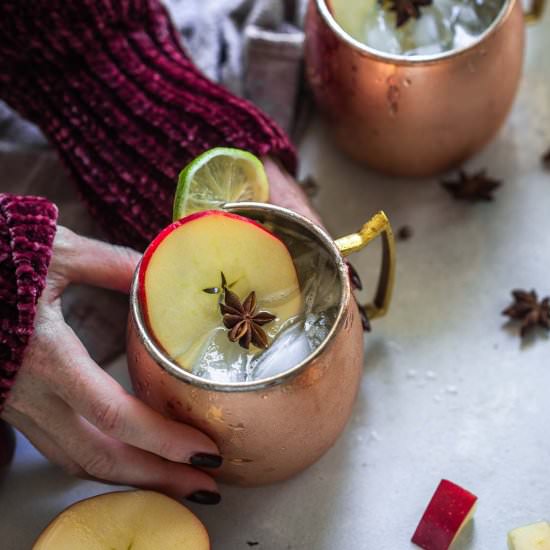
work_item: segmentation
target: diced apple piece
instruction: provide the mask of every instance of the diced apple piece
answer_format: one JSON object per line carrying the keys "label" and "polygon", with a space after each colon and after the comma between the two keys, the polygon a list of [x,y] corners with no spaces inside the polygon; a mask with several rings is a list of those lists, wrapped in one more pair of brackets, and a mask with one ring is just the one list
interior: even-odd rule
{"label": "diced apple piece", "polygon": [[517,528],[509,532],[508,537],[508,544],[509,550],[550,550],[550,526],[548,522],[541,522]]}
{"label": "diced apple piece", "polygon": [[232,291],[243,301],[252,290],[256,292],[257,310],[266,310],[276,316],[276,320],[262,327],[270,339],[276,335],[283,323],[301,312],[302,302],[297,273],[291,256],[285,244],[272,233],[251,219],[221,211],[205,211],[190,215],[172,224],[162,231],[146,250],[140,268],[139,278],[140,300],[150,329],[158,342],[171,357],[186,368],[190,368],[195,358],[213,330],[223,327],[217,296],[203,290],[220,286],[222,271]]}
{"label": "diced apple piece", "polygon": [[210,550],[210,543],[206,529],[196,516],[182,504],[162,494],[150,491],[128,491],[104,494],[75,503],[55,518],[43,532],[33,546],[33,550]]}
{"label": "diced apple piece", "polygon": [[442,480],[436,490],[422,517],[412,538],[412,542],[425,550],[447,550],[458,537],[462,529],[474,514],[477,497],[466,490],[447,480]]}

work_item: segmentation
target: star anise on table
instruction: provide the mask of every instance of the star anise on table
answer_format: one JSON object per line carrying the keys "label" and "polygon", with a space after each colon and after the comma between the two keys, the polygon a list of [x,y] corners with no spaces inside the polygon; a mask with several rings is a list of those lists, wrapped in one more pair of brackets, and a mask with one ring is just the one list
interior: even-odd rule
{"label": "star anise on table", "polygon": [[237,295],[232,291],[225,287],[224,296],[225,302],[220,302],[220,309],[223,316],[223,322],[225,327],[229,329],[228,333],[228,337],[231,342],[238,342],[241,347],[248,349],[252,343],[256,348],[266,349],[269,344],[267,335],[261,327],[273,321],[277,317],[266,311],[256,312],[256,295],[253,290],[242,303]]}
{"label": "star anise on table", "polygon": [[406,225],[404,225],[399,228],[397,232],[397,239],[401,241],[405,241],[410,239],[413,235],[413,230],[410,226]]}
{"label": "star anise on table", "polygon": [[455,199],[473,202],[480,201],[493,201],[493,193],[497,188],[501,186],[501,182],[491,178],[486,175],[486,170],[481,170],[472,174],[468,174],[464,171],[460,169],[458,181],[442,181],[441,184]]}
{"label": "star anise on table", "polygon": [[521,321],[520,334],[523,338],[527,332],[537,326],[550,330],[550,297],[546,297],[539,302],[537,294],[533,289],[529,292],[517,289],[512,291],[514,302],[501,313],[511,319]]}
{"label": "star anise on table", "polygon": [[300,186],[308,198],[314,198],[318,194],[319,190],[319,185],[313,176],[309,175],[298,182]]}
{"label": "star anise on table", "polygon": [[[424,7],[432,4],[434,0],[390,0],[390,10],[396,12],[396,29],[403,25],[412,17],[418,19],[422,15],[419,7]],[[384,0],[380,0],[380,4],[384,4]]]}

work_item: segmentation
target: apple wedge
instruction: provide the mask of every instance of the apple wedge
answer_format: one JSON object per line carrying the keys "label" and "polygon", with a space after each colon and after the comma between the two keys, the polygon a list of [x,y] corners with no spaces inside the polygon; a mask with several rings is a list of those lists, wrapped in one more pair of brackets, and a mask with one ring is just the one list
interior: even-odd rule
{"label": "apple wedge", "polygon": [[508,546],[509,550],[550,550],[550,524],[544,521],[517,528],[509,532],[508,537]]}
{"label": "apple wedge", "polygon": [[194,514],[180,503],[162,494],[151,491],[129,491],[104,494],[75,503],[60,514],[47,526],[33,546],[33,550],[205,550],[210,550],[209,537],[204,526]]}
{"label": "apple wedge", "polygon": [[477,500],[476,496],[457,485],[447,480],[442,480],[436,490],[422,517],[411,541],[424,550],[447,550],[458,537],[463,528],[473,516]]}
{"label": "apple wedge", "polygon": [[172,224],[162,231],[146,250],[139,269],[139,300],[149,328],[157,341],[172,358],[185,368],[190,369],[196,357],[213,332],[223,326],[219,303],[222,273],[228,288],[242,300],[251,292],[255,292],[258,310],[267,310],[277,318],[262,327],[270,341],[287,320],[301,313],[302,302],[297,273],[291,256],[285,244],[272,233],[251,219],[221,211],[203,211],[188,216]]}

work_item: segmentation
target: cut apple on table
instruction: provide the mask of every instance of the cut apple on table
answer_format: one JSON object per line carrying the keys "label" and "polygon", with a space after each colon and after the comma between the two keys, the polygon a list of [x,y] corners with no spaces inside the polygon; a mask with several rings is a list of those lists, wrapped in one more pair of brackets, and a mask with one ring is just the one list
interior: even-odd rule
{"label": "cut apple on table", "polygon": [[477,497],[468,491],[447,480],[442,480],[436,490],[422,517],[411,541],[424,550],[447,550],[458,537],[463,528],[473,516],[476,507]]}
{"label": "cut apple on table", "polygon": [[508,537],[508,546],[509,550],[550,550],[550,524],[545,521],[540,522],[517,528],[509,532]]}
{"label": "cut apple on table", "polygon": [[77,502],[65,510],[52,521],[42,533],[33,546],[34,550],[210,550],[209,537],[205,527],[191,511],[175,500],[157,492],[149,491],[127,491],[104,494]]}
{"label": "cut apple on table", "polygon": [[172,358],[185,368],[189,369],[212,333],[224,327],[220,307],[220,294],[216,295],[223,283],[242,301],[254,290],[258,311],[267,310],[276,317],[262,328],[270,341],[274,338],[284,323],[302,311],[302,301],[297,273],[291,256],[285,244],[275,235],[253,220],[223,211],[211,210],[192,214],[172,224],[162,231],[146,250],[139,269],[139,298],[149,329],[157,341]]}

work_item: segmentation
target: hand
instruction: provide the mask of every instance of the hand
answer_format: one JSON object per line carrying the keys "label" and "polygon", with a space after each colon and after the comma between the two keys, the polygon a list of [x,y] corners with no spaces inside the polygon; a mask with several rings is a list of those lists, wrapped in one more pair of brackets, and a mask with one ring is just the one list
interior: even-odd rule
{"label": "hand", "polygon": [[75,334],[63,319],[60,302],[63,290],[72,282],[94,285],[127,293],[139,256],[137,252],[79,236],[60,226],[54,241],[53,254],[44,291],[38,303],[34,333],[25,352],[24,360],[1,416],[21,431],[48,458],[73,475],[157,490],[179,497],[183,496],[205,503],[216,503],[219,499],[216,483],[209,475],[188,465],[209,466],[219,465],[218,448],[208,437],[192,427],[165,418],[125,391],[113,378],[94,363]]}
{"label": "hand", "polygon": [[304,192],[295,181],[293,177],[289,175],[279,162],[269,157],[262,158],[270,185],[270,203],[292,210],[312,220],[322,227],[323,225],[319,216],[313,208]]}

